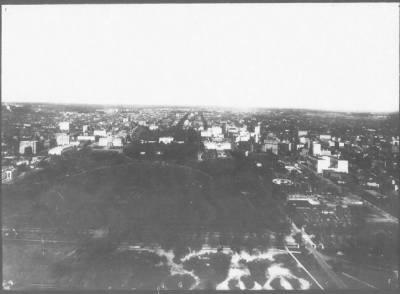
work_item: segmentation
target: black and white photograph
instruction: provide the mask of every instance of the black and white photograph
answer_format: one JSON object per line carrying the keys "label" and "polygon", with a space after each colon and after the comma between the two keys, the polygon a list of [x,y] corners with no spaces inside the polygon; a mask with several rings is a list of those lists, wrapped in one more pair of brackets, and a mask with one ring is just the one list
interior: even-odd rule
{"label": "black and white photograph", "polygon": [[67,4],[1,5],[1,200],[2,290],[23,292],[88,291],[106,293],[124,290],[128,293],[179,291],[229,292],[240,290],[275,290],[395,292],[399,287],[399,54],[400,32],[399,3],[186,3]]}

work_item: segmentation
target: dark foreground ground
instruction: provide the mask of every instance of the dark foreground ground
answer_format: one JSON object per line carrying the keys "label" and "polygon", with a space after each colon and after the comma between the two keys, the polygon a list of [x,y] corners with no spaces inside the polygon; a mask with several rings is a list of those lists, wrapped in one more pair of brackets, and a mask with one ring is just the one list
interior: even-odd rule
{"label": "dark foreground ground", "polygon": [[[3,282],[12,281],[11,289],[232,289],[321,289],[313,280],[320,281],[324,289],[335,288],[305,249],[292,252],[303,265],[310,270],[308,274],[285,249],[283,239],[291,232],[283,205],[283,195],[271,185],[272,168],[254,168],[254,164],[238,159],[227,159],[210,162],[188,162],[184,165],[171,162],[137,160],[118,154],[82,151],[75,154],[67,160],[59,160],[50,164],[45,170],[29,176],[15,184],[2,187],[3,259]],[[339,271],[349,288],[369,288],[351,278],[359,268],[357,263],[342,262]],[[263,167],[274,166],[267,157],[263,163]],[[378,282],[377,287],[385,287],[385,282]],[[380,280],[386,280],[386,273]]]}

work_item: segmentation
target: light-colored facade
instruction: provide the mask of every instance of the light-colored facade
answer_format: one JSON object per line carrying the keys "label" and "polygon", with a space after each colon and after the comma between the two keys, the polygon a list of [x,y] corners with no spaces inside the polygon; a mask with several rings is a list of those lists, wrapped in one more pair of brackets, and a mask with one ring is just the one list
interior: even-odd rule
{"label": "light-colored facade", "polygon": [[262,147],[262,151],[264,152],[271,151],[273,154],[278,155],[279,150],[279,146],[280,140],[277,138],[274,137],[270,137],[264,140],[264,144]]}
{"label": "light-colored facade", "polygon": [[323,134],[319,136],[320,140],[323,141],[327,141],[331,140],[331,135],[325,134]]}
{"label": "light-colored facade", "polygon": [[60,156],[70,151],[75,150],[75,146],[71,145],[65,145],[63,146],[58,146],[49,150],[48,153],[49,155],[53,155]]}
{"label": "light-colored facade", "polygon": [[320,156],[322,153],[321,148],[321,144],[317,142],[313,142],[312,147],[312,152],[313,150],[312,154],[315,156]]}
{"label": "light-colored facade", "polygon": [[121,137],[114,137],[112,141],[112,146],[115,147],[122,147],[123,145],[123,138]]}
{"label": "light-colored facade", "polygon": [[26,150],[26,148],[29,148],[29,146],[32,150],[32,154],[36,154],[37,152],[37,141],[20,141],[19,149],[19,153],[21,154],[25,154]]}
{"label": "light-colored facade", "polygon": [[348,173],[348,161],[346,160],[341,160],[331,156],[314,157],[310,156],[308,158],[309,165],[314,168],[317,172],[318,173],[322,173],[325,171],[332,171],[342,173]]}
{"label": "light-colored facade", "polygon": [[16,172],[16,169],[12,166],[6,166],[2,167],[2,183],[7,183],[13,180]]}
{"label": "light-colored facade", "polygon": [[205,149],[210,150],[231,150],[232,147],[230,142],[226,142],[227,141],[223,142],[203,142]]}
{"label": "light-colored facade", "polygon": [[70,127],[70,123],[68,122],[60,122],[59,125],[59,129],[62,131],[69,131]]}
{"label": "light-colored facade", "polygon": [[308,135],[308,131],[303,130],[299,130],[298,133],[298,137],[308,136],[306,135]]}
{"label": "light-colored facade", "polygon": [[61,133],[56,135],[56,141],[58,146],[66,145],[70,144],[70,137],[69,135],[64,133]]}
{"label": "light-colored facade", "polygon": [[168,144],[172,143],[174,140],[174,138],[172,137],[160,137],[159,139],[159,143]]}
{"label": "light-colored facade", "polygon": [[93,134],[94,136],[107,137],[107,133],[106,130],[94,130],[94,134]]}
{"label": "light-colored facade", "polygon": [[112,145],[113,138],[110,136],[108,137],[103,137],[99,138],[98,145],[98,146],[105,147],[111,147]]}

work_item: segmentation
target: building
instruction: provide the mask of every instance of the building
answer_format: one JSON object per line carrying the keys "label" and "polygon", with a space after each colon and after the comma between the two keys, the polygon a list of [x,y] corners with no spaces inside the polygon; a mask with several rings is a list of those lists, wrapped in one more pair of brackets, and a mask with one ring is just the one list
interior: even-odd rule
{"label": "building", "polygon": [[321,144],[317,142],[313,142],[312,147],[312,154],[315,156],[320,156],[322,154],[321,149]]}
{"label": "building", "polygon": [[78,141],[83,142],[94,142],[95,140],[95,136],[87,136],[83,135],[85,136],[78,136],[77,139]]}
{"label": "building", "polygon": [[82,130],[82,131],[84,134],[88,132],[88,125],[83,125]]}
{"label": "building", "polygon": [[323,171],[334,171],[340,173],[348,173],[348,161],[346,160],[341,160],[331,156],[324,156],[320,157],[308,156],[308,165],[313,168],[318,172],[316,173],[323,173]]}
{"label": "building", "polygon": [[56,135],[56,141],[58,146],[66,145],[70,144],[70,136],[68,134],[62,133],[60,133]]}
{"label": "building", "polygon": [[64,145],[62,146],[58,146],[49,150],[48,153],[50,155],[60,156],[68,152],[75,150],[75,146],[71,145]]}
{"label": "building", "polygon": [[239,137],[238,135],[235,139],[236,142],[247,142],[249,141],[251,137],[249,132],[240,132]]}
{"label": "building", "polygon": [[26,154],[24,153],[29,152],[28,150],[30,149],[32,154],[36,154],[37,152],[37,141],[20,141],[19,149],[19,153],[22,154]]}
{"label": "building", "polygon": [[112,146],[115,147],[122,147],[123,145],[123,138],[121,137],[113,137],[112,142]]}
{"label": "building", "polygon": [[299,140],[300,143],[305,145],[310,146],[310,139],[306,137],[300,137]]}
{"label": "building", "polygon": [[68,122],[60,122],[59,125],[59,129],[62,131],[69,131],[70,129],[70,123]]}
{"label": "building", "polygon": [[201,131],[201,137],[206,138],[211,138],[212,136],[212,135],[211,131],[207,130],[203,131]]}
{"label": "building", "polygon": [[106,130],[94,130],[94,131],[93,135],[96,136],[103,137],[107,137],[107,133]]}
{"label": "building", "polygon": [[303,137],[308,135],[308,131],[303,130],[299,130],[298,133],[298,137]]}
{"label": "building", "polygon": [[268,138],[264,140],[264,144],[262,146],[262,151],[264,152],[271,151],[273,154],[278,155],[279,149],[279,145],[280,141],[278,138],[274,137],[268,137]]}
{"label": "building", "polygon": [[159,139],[159,143],[168,144],[172,143],[174,140],[174,138],[172,137],[160,137]]}
{"label": "building", "polygon": [[214,126],[204,131],[201,131],[201,137],[209,137],[207,138],[216,137],[223,137],[222,128],[218,126]]}
{"label": "building", "polygon": [[229,126],[227,127],[226,128],[226,132],[231,135],[239,134],[239,130],[240,131],[238,127],[234,126]]}
{"label": "building", "polygon": [[99,138],[98,145],[98,146],[105,147],[111,147],[112,145],[113,138],[110,136],[108,137],[103,137]]}
{"label": "building", "polygon": [[211,128],[211,132],[213,136],[218,136],[222,135],[222,128],[218,126],[214,126]]}
{"label": "building", "polygon": [[205,141],[207,142],[203,142],[204,146],[206,150],[231,150],[232,147],[230,142],[224,141],[219,142],[211,141]]}
{"label": "building", "polygon": [[327,141],[331,140],[331,135],[325,134],[323,134],[319,136],[320,140],[323,141]]}
{"label": "building", "polygon": [[16,173],[16,169],[12,166],[3,166],[2,169],[2,183],[7,183],[13,180]]}

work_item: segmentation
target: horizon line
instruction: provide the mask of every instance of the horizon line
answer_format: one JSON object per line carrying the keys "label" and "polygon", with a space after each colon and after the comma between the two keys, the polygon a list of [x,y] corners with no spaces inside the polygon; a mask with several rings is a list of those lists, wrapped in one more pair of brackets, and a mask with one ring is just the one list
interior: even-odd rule
{"label": "horizon line", "polygon": [[101,103],[97,104],[95,103],[75,102],[71,103],[63,102],[57,102],[29,101],[31,102],[23,101],[1,101],[2,104],[39,104],[62,105],[67,105],[72,106],[76,105],[87,106],[117,107],[165,107],[188,108],[212,108],[227,109],[266,110],[292,110],[311,111],[328,112],[351,113],[364,113],[383,114],[400,113],[400,105],[398,110],[384,110],[380,111],[368,110],[344,110],[316,108],[310,108],[288,107],[278,107],[256,106],[233,106],[211,105],[194,105],[172,104],[145,104],[137,103],[133,104],[126,103],[122,104],[114,103],[115,104]]}

